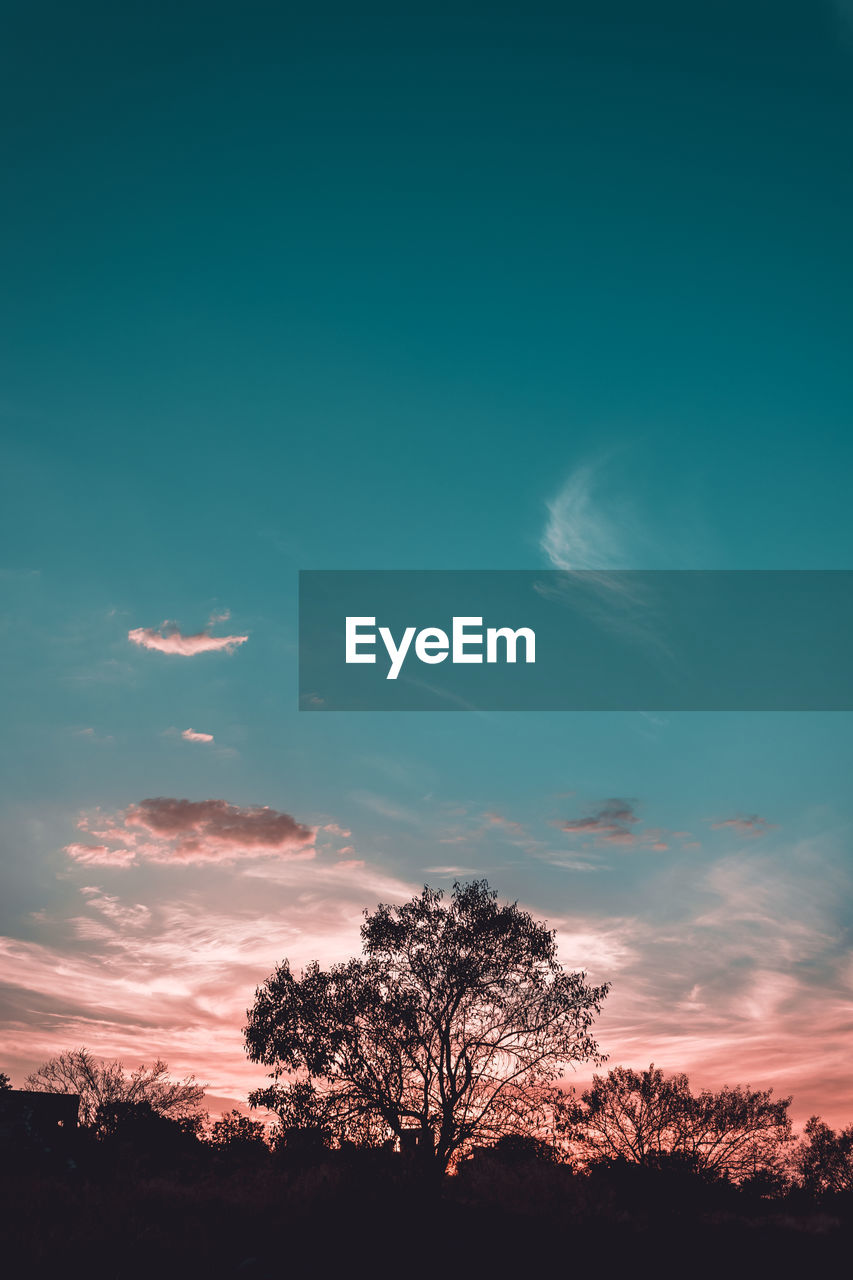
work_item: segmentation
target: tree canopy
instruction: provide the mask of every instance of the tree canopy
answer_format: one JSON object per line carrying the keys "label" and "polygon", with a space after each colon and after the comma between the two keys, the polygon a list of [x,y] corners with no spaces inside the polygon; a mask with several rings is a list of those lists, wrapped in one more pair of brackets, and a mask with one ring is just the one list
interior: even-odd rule
{"label": "tree canopy", "polygon": [[204,1087],[191,1075],[177,1082],[169,1077],[167,1064],[158,1060],[150,1067],[143,1066],[128,1072],[120,1060],[105,1061],[98,1059],[84,1048],[63,1052],[45,1063],[26,1079],[29,1089],[44,1092],[77,1094],[80,1098],[80,1124],[98,1128],[102,1119],[128,1104],[147,1104],[153,1113],[174,1120],[188,1120],[197,1115],[204,1097]]}
{"label": "tree canopy", "polygon": [[803,1135],[795,1150],[793,1164],[804,1187],[813,1194],[837,1193],[853,1191],[853,1124],[836,1132],[818,1116],[812,1116],[806,1123]]}
{"label": "tree canopy", "polygon": [[454,885],[451,896],[425,886],[422,893],[401,906],[383,904],[366,916],[361,931],[363,955],[325,970],[314,962],[297,978],[285,959],[257,991],[245,1032],[249,1058],[272,1067],[275,1079],[290,1074],[290,1083],[274,1086],[280,1116],[294,1088],[304,1091],[292,1101],[311,1106],[311,1124],[326,1126],[341,1140],[354,1128],[416,1148],[425,1167],[442,1170],[463,1150],[514,1133],[542,1132],[560,1092],[555,1083],[571,1063],[603,1060],[590,1029],[609,987],[588,985],[582,972],[567,972],[557,960],[555,933],[514,904],[502,904],[483,880]]}
{"label": "tree canopy", "polygon": [[737,1181],[777,1168],[792,1132],[788,1111],[792,1098],[772,1099],[772,1090],[756,1091],[744,1085],[692,1093],[687,1076],[681,1073],[668,1076],[652,1065],[644,1072],[618,1066],[603,1076],[594,1076],[592,1086],[579,1097],[567,1102],[565,1131],[570,1140],[587,1160],[622,1160],[649,1166],[677,1159],[707,1173],[720,1174]]}
{"label": "tree canopy", "polygon": [[253,1152],[259,1150],[266,1150],[267,1146],[265,1129],[263,1123],[243,1114],[237,1108],[232,1108],[209,1126],[207,1140],[211,1145],[230,1152]]}

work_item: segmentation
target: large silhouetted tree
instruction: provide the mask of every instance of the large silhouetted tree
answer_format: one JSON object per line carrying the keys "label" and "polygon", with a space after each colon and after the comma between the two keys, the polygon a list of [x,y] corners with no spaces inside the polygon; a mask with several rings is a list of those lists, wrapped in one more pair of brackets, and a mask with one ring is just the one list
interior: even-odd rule
{"label": "large silhouetted tree", "polygon": [[104,1061],[96,1058],[84,1048],[64,1052],[46,1062],[26,1079],[29,1089],[45,1092],[78,1094],[80,1098],[80,1123],[87,1126],[99,1128],[99,1118],[129,1104],[147,1104],[153,1113],[172,1120],[186,1121],[196,1117],[204,1097],[204,1086],[190,1076],[178,1081],[169,1078],[167,1064],[158,1060],[150,1067],[143,1066],[128,1072],[120,1061]]}
{"label": "large silhouetted tree", "polygon": [[250,1059],[273,1067],[273,1076],[296,1073],[297,1085],[278,1086],[279,1104],[292,1088],[311,1084],[312,1114],[340,1137],[353,1130],[381,1133],[417,1150],[425,1168],[440,1174],[461,1150],[514,1133],[539,1132],[558,1096],[557,1079],[570,1063],[603,1060],[589,1031],[609,987],[587,985],[584,973],[568,972],[557,961],[555,933],[514,904],[502,905],[484,880],[455,886],[450,897],[429,888],[402,906],[380,905],[362,925],[363,955],[324,971],[315,962],[297,978],[285,960],[257,991],[245,1033]]}
{"label": "large silhouetted tree", "polygon": [[792,1098],[772,1099],[772,1090],[757,1091],[741,1086],[692,1093],[686,1074],[667,1076],[653,1065],[643,1072],[617,1066],[602,1077],[594,1076],[591,1088],[575,1099],[567,1099],[565,1132],[571,1141],[589,1161],[621,1160],[654,1167],[675,1158],[695,1169],[726,1176],[736,1181],[779,1168],[792,1136],[788,1110]]}

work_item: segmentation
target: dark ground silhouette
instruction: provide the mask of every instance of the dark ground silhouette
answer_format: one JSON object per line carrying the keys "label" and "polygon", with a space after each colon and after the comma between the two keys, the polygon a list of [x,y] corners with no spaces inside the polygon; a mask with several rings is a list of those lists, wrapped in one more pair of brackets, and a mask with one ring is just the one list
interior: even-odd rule
{"label": "dark ground silhouette", "polygon": [[323,1275],[365,1266],[373,1273],[405,1276],[452,1272],[523,1274],[548,1263],[564,1271],[607,1276],[644,1261],[658,1274],[798,1274],[831,1265],[853,1245],[853,1192],[814,1195],[797,1186],[737,1184],[672,1163],[656,1168],[616,1161],[576,1173],[540,1144],[521,1138],[476,1151],[439,1187],[424,1182],[405,1157],[385,1149],[329,1149],[306,1142],[282,1142],[274,1152],[238,1123],[225,1143],[204,1142],[189,1127],[142,1109],[117,1118],[111,1132],[80,1130],[69,1148],[47,1151],[36,1141],[5,1142],[0,1180],[0,1220],[7,1275],[48,1276],[59,1272],[127,1280],[145,1276],[282,1277],[298,1272]]}

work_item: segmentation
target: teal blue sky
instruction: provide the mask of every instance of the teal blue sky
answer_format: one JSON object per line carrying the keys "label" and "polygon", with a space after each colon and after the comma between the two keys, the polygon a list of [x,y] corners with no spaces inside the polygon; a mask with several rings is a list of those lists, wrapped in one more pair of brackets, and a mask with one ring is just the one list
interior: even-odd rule
{"label": "teal blue sky", "polygon": [[[614,983],[600,1038],[612,1060],[690,1069],[702,1083],[743,1078],[795,1092],[795,1104],[849,1122],[850,726],[849,715],[300,715],[296,709],[295,596],[299,568],[852,568],[853,7],[847,2],[450,5],[3,5],[0,130],[3,162],[2,331],[4,694],[2,747],[4,1024],[13,1074],[73,1043],[129,1059],[161,1055],[210,1079],[215,1097],[240,1098],[255,1080],[241,1060],[239,1020],[255,985],[281,955],[328,958],[355,945],[359,910],[385,896],[475,872],[559,925],[566,960]],[[181,856],[132,816],[148,797],[222,801],[237,826],[263,805],[317,832],[310,859],[288,835],[273,858],[255,859],[233,845]],[[228,611],[211,632],[249,637],[233,650],[176,656],[129,642],[128,631],[172,623],[191,636]],[[122,865],[115,832],[152,837]]]}

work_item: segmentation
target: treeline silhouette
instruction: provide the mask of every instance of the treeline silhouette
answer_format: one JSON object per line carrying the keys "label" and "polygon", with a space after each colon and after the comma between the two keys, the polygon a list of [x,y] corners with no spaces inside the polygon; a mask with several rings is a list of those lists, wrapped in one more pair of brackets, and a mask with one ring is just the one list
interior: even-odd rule
{"label": "treeline silhouette", "polygon": [[367,1248],[396,1259],[403,1275],[432,1272],[415,1240],[453,1255],[459,1265],[502,1268],[530,1266],[565,1251],[575,1265],[627,1265],[640,1249],[654,1251],[658,1273],[677,1272],[686,1255],[693,1273],[725,1264],[727,1272],[814,1267],[853,1242],[853,1126],[838,1133],[814,1116],[799,1137],[791,1136],[788,1103],[745,1088],[693,1092],[684,1075],[668,1076],[651,1066],[646,1072],[617,1067],[596,1077],[590,1089],[570,1098],[573,1129],[546,1139],[519,1133],[464,1153],[436,1191],[410,1154],[389,1142],[341,1140],[311,1124],[271,1125],[235,1109],[214,1117],[201,1110],[169,1117],[151,1100],[114,1099],[91,1110],[88,1122],[57,1137],[8,1132],[0,1101],[0,1196],[5,1258],[30,1275],[53,1274],[60,1260],[98,1276],[133,1277],[152,1274],[282,1276],[303,1259],[316,1271],[349,1264],[354,1250]]}
{"label": "treeline silhouette", "polygon": [[[252,1115],[233,1109],[213,1118],[204,1109],[204,1086],[191,1076],[175,1081],[162,1061],[132,1070],[82,1049],[64,1051],[31,1074],[19,1090],[0,1072],[0,1207],[4,1261],[10,1274],[53,1275],[59,1265],[116,1280],[152,1275],[279,1277],[298,1269],[322,1275],[361,1263],[376,1274],[432,1275],[438,1270],[510,1273],[551,1262],[605,1276],[644,1259],[660,1274],[797,1272],[826,1265],[853,1243],[853,1126],[837,1132],[816,1116],[795,1136],[789,1114],[792,1099],[742,1085],[695,1090],[684,1073],[605,1066],[590,1029],[608,989],[558,965],[553,932],[476,880],[445,895],[429,889],[402,906],[381,906],[364,920],[362,957],[324,971],[314,964],[296,976],[285,960],[256,991],[245,1029],[248,1057],[269,1067],[273,1082],[251,1094]],[[566,1069],[577,1062],[596,1068],[586,1089],[566,1088]]]}

